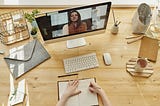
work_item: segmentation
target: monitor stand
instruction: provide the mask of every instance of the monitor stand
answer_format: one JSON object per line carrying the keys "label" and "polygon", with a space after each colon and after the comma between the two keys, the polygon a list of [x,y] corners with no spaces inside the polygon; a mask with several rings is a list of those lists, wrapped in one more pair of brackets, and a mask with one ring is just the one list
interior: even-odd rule
{"label": "monitor stand", "polygon": [[67,48],[73,48],[86,45],[86,42],[84,38],[76,38],[78,39],[67,40]]}

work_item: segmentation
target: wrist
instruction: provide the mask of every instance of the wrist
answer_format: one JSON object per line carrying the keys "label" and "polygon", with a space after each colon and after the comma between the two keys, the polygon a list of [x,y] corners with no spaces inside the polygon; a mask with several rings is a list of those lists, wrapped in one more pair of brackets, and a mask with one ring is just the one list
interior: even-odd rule
{"label": "wrist", "polygon": [[63,94],[61,98],[57,104],[56,106],[65,106],[66,102],[67,102],[68,98],[67,96]]}
{"label": "wrist", "polygon": [[67,94],[63,94],[61,99],[65,101],[67,101],[69,97]]}
{"label": "wrist", "polygon": [[103,89],[99,89],[98,95],[99,94],[101,96],[103,96],[105,93]]}

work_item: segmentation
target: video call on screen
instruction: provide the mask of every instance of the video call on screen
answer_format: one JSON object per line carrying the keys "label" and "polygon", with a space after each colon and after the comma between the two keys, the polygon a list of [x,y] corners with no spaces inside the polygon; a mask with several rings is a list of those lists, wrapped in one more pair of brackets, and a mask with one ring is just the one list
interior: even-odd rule
{"label": "video call on screen", "polygon": [[[65,36],[69,36],[75,34],[76,34],[93,31],[95,30],[102,29],[106,28],[106,21],[108,17],[108,15],[106,18],[107,12],[107,6],[109,5],[104,4],[102,5],[97,5],[99,6],[93,5],[95,6],[89,6],[85,7],[75,8],[64,10],[53,12],[46,13],[46,14],[47,15],[36,18],[37,23],[43,38],[45,40],[57,38]],[[76,10],[80,15],[81,19],[79,23],[80,23],[79,25],[80,27],[81,28],[69,28],[71,27],[78,26],[78,25],[78,24],[70,26],[69,21],[70,15],[69,17],[69,12]],[[82,25],[80,25],[80,24],[84,24]],[[73,16],[74,17],[75,13]],[[73,31],[76,30],[75,32]],[[70,33],[71,32],[73,33]]]}

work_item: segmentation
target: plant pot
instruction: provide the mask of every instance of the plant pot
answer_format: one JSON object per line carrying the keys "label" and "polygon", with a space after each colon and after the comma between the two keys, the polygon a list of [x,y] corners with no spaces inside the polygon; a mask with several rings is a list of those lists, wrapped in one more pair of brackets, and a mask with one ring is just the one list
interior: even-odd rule
{"label": "plant pot", "polygon": [[31,26],[34,27],[38,27],[37,23],[34,19],[34,21],[32,21]]}
{"label": "plant pot", "polygon": [[37,37],[37,27],[32,27],[31,32],[30,32],[33,38]]}
{"label": "plant pot", "polygon": [[37,34],[32,35],[32,34],[30,35],[34,38],[37,38]]}

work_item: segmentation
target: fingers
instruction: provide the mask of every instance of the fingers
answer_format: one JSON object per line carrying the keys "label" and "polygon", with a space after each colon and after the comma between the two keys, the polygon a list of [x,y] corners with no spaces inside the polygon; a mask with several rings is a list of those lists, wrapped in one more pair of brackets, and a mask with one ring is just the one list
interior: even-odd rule
{"label": "fingers", "polygon": [[97,87],[98,85],[94,82],[90,82],[90,87]]}
{"label": "fingers", "polygon": [[81,93],[81,91],[79,90],[77,90],[71,93],[73,94],[71,96],[77,95]]}
{"label": "fingers", "polygon": [[75,95],[77,95],[81,93],[80,89],[79,91],[78,89],[75,93]]}
{"label": "fingers", "polygon": [[90,91],[93,93],[100,93],[101,88],[98,84],[94,82],[90,82],[89,88],[89,92]]}
{"label": "fingers", "polygon": [[94,90],[92,87],[91,87],[89,87],[89,92],[90,90],[93,94]]}
{"label": "fingers", "polygon": [[73,86],[77,87],[79,84],[79,80],[75,79],[77,80],[70,81],[68,82],[68,86]]}
{"label": "fingers", "polygon": [[90,87],[97,88],[101,88],[98,84],[94,82],[90,82]]}
{"label": "fingers", "polygon": [[73,81],[72,85],[74,86],[78,86],[79,82],[77,79]]}
{"label": "fingers", "polygon": [[72,82],[69,80],[68,85],[71,85]]}

